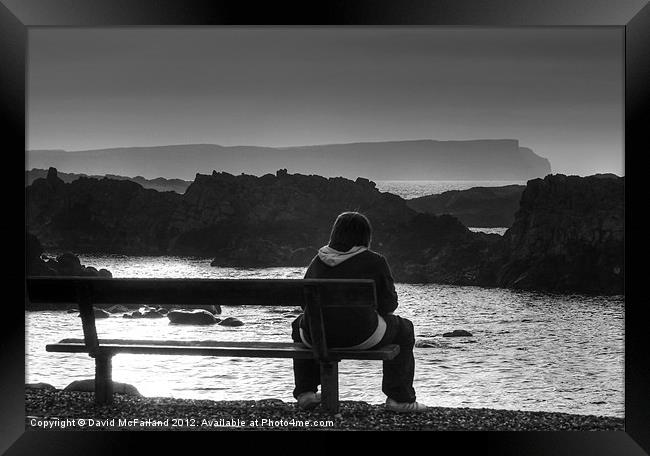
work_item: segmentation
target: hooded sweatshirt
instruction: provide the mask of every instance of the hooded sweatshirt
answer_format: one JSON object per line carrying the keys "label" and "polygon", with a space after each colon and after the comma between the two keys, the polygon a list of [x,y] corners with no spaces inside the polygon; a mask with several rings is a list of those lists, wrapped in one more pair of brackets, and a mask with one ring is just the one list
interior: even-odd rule
{"label": "hooded sweatshirt", "polygon": [[[340,279],[371,279],[375,281],[377,308],[361,309],[357,312],[347,311],[345,320],[336,322],[334,318],[329,318],[326,325],[326,336],[329,346],[338,348],[359,349],[368,349],[376,345],[384,335],[386,328],[386,323],[383,316],[394,311],[397,306],[397,295],[395,291],[394,282],[389,266],[383,256],[362,246],[356,246],[345,252],[338,251],[328,246],[323,246],[308,267],[305,278]],[[308,320],[302,317],[300,332],[302,341],[310,347]]]}

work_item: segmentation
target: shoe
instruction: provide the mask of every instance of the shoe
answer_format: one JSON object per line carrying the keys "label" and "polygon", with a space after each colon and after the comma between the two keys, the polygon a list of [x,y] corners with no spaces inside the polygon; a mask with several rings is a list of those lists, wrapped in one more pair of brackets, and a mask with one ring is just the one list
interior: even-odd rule
{"label": "shoe", "polygon": [[310,410],[316,407],[321,401],[321,397],[320,393],[309,392],[305,392],[298,395],[297,402],[298,408],[305,410]]}
{"label": "shoe", "polygon": [[425,405],[417,402],[398,402],[390,398],[387,398],[385,406],[385,409],[390,411],[402,413],[409,413],[426,411],[429,408]]}

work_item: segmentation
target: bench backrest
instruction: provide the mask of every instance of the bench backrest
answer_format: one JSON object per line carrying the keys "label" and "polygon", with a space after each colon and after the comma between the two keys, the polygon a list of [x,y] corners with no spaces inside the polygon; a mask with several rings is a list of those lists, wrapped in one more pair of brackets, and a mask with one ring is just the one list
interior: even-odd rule
{"label": "bench backrest", "polygon": [[218,305],[301,306],[306,309],[305,315],[309,320],[313,350],[318,359],[328,360],[328,351],[325,328],[328,313],[344,316],[345,311],[376,306],[375,286],[373,280],[331,279],[181,279],[66,277],[28,277],[26,285],[29,301],[36,303],[75,303],[79,306],[86,345],[91,350],[99,346],[92,304],[156,305],[192,306],[201,305]]}

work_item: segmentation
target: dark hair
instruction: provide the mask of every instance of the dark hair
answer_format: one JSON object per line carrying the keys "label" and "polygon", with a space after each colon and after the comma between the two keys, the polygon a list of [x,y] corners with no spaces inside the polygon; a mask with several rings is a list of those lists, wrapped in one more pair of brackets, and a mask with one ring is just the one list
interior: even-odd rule
{"label": "dark hair", "polygon": [[360,213],[356,212],[343,212],[338,216],[333,225],[330,236],[329,245],[332,248],[339,251],[347,251],[356,246],[361,246],[370,247],[370,243],[372,234],[372,228],[370,222],[367,217]]}

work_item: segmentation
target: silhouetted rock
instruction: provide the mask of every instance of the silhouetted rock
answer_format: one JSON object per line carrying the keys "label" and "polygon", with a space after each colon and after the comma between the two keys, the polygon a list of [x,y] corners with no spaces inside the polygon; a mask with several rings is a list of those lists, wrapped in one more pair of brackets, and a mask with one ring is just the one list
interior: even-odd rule
{"label": "silhouetted rock", "polygon": [[205,325],[214,324],[220,321],[211,313],[204,310],[194,310],[190,311],[178,310],[174,310],[167,313],[167,317],[171,323],[175,324],[198,325]]}
{"label": "silhouetted rock", "polygon": [[165,316],[165,314],[163,314],[156,310],[151,310],[149,311],[148,311],[143,314],[143,318],[155,319],[158,318],[164,318]]}
{"label": "silhouetted rock", "polygon": [[244,323],[240,320],[234,317],[228,317],[218,323],[219,325],[223,326],[236,327],[244,325]]}
{"label": "silhouetted rock", "polygon": [[[69,183],[81,178],[92,178],[99,179],[106,178],[116,180],[128,180],[137,183],[145,188],[156,190],[161,192],[168,191],[173,191],[180,194],[184,193],[192,182],[179,179],[169,179],[163,178],[147,179],[141,176],[130,177],[112,174],[100,175],[89,175],[81,173],[71,173],[57,172],[57,176],[65,183]],[[46,178],[49,170],[34,168],[25,172],[25,179],[26,185],[30,185],[37,179],[42,178]]]}
{"label": "silhouetted rock", "polygon": [[472,333],[469,332],[465,330],[452,330],[454,331],[443,333],[442,336],[445,337],[473,337]]}
{"label": "silhouetted rock", "polygon": [[49,173],[47,179],[38,179],[26,188],[26,195],[29,230],[38,237],[46,250],[67,250],[81,253],[86,252],[141,253],[153,254],[164,253],[169,239],[169,218],[181,195],[171,192],[162,193],[148,189],[129,181],[105,179],[80,178],[68,184],[59,179],[55,170]]}
{"label": "silhouetted rock", "polygon": [[[95,379],[86,379],[84,380],[77,380],[72,382],[64,388],[64,391],[70,391],[93,392],[95,391]],[[123,394],[141,397],[142,396],[139,392],[136,387],[130,384],[113,381],[112,384],[114,393]]]}
{"label": "silhouetted rock", "polygon": [[129,312],[128,308],[122,305],[113,305],[105,309],[107,312],[112,313],[122,313]]}
{"label": "silhouetted rock", "polygon": [[98,277],[112,278],[112,273],[106,269],[104,268],[101,269],[100,268],[97,274]]}
{"label": "silhouetted rock", "polygon": [[40,382],[38,383],[31,383],[25,384],[25,388],[28,389],[37,389],[52,390],[56,390],[56,389],[53,385],[46,383]]}
{"label": "silhouetted rock", "polygon": [[[109,270],[103,269],[98,270],[91,266],[82,265],[78,257],[70,252],[63,253],[55,258],[51,258],[43,253],[43,248],[38,238],[31,233],[26,232],[26,268],[28,276],[68,276],[91,277],[113,277]],[[48,179],[56,179],[56,170],[51,170],[48,175]]]}
{"label": "silhouetted rock", "polygon": [[[372,248],[385,256],[397,282],[510,287],[553,291],[611,293],[622,292],[623,274],[623,179],[615,176],[569,177],[558,175],[529,181],[513,224],[505,236],[471,232],[455,216],[417,213],[399,196],[378,191],[373,182],[363,178],[355,180],[293,174],[281,170],[276,174],[266,174],[261,177],[214,172],[210,175],[198,174],[184,195],[146,190],[134,182],[81,178],[68,185],[57,179],[55,172],[27,187],[29,225],[49,249],[147,255],[154,254],[212,257],[214,267],[250,267],[307,266],[319,247],[327,243],[332,222],[339,213],[348,210],[357,210],[367,215],[373,224]],[[37,268],[58,268],[56,259],[38,263]],[[32,239],[32,252],[43,251]],[[68,265],[77,266],[73,259],[65,257]],[[38,255],[27,252],[33,260]]]}
{"label": "silhouetted rock", "polygon": [[[495,241],[489,237],[474,235],[455,219],[415,213],[399,196],[379,192],[373,182],[363,178],[353,180],[293,174],[280,170],[277,175],[269,174],[260,177],[213,172],[210,176],[198,174],[183,196],[146,190],[133,182],[82,178],[68,184],[59,181],[54,192],[41,178],[27,188],[29,222],[51,248],[110,253],[212,256],[214,266],[242,267],[306,266],[316,254],[318,248],[327,243],[332,222],[339,213],[346,210],[358,210],[366,214],[374,224],[373,247],[386,256],[394,271],[397,280],[467,284],[476,284],[473,271],[476,253]],[[438,257],[434,263],[429,262],[431,256]],[[419,237],[427,242],[412,242]],[[449,268],[449,260],[457,266]],[[452,243],[439,242],[443,238]]]}
{"label": "silhouetted rock", "polygon": [[496,277],[496,284],[503,287],[558,292],[573,292],[615,294],[623,293],[625,267],[624,258],[624,178],[611,175],[603,175],[586,177],[568,176],[559,174],[529,181],[521,200],[521,204],[514,223],[503,238],[501,264]]}
{"label": "silhouetted rock", "polygon": [[449,214],[458,218],[467,227],[510,227],[514,221],[514,216],[519,207],[519,202],[526,185],[510,185],[500,187],[475,187],[465,190],[455,190],[407,200],[408,206],[419,212],[435,214]]}

